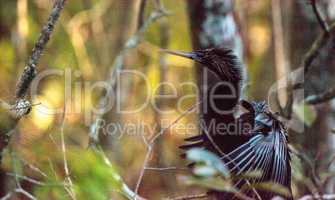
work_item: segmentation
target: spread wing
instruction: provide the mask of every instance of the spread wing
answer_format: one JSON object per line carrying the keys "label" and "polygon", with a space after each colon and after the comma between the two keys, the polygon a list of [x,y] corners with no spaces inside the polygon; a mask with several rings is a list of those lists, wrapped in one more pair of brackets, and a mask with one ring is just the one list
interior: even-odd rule
{"label": "spread wing", "polygon": [[[265,112],[264,103],[256,104],[250,104],[246,101],[242,101],[241,105],[249,111],[238,118],[239,122],[252,124],[248,141],[226,154],[221,152],[219,155],[230,170],[235,176],[246,174],[250,172],[261,172],[261,176],[256,178],[248,179],[240,179],[236,181],[235,186],[238,188],[249,188],[244,193],[256,199],[270,199],[278,194],[252,189],[251,185],[263,182],[271,182],[280,184],[290,190],[291,178],[290,156],[289,153],[286,129],[282,123],[275,118],[269,113]],[[195,147],[202,147],[210,151],[214,148],[217,141],[211,140],[211,135],[203,135],[205,134],[185,139],[187,141],[192,143],[181,146],[182,149],[186,150]],[[233,199],[235,198],[233,194],[218,192],[212,192],[220,199]],[[209,146],[208,142],[213,143]],[[221,146],[215,148],[221,149]]]}
{"label": "spread wing", "polygon": [[[228,154],[222,157],[223,161],[227,164],[232,174],[239,175],[247,174],[251,172],[261,172],[261,176],[259,177],[247,180],[241,179],[236,182],[236,187],[241,188],[247,186],[247,188],[252,188],[251,185],[263,182],[270,182],[282,185],[290,190],[290,182],[291,172],[289,151],[287,145],[286,129],[278,122],[274,123],[270,132],[265,135],[259,132],[246,143]],[[277,195],[270,192],[261,191],[257,191],[250,189],[246,192],[249,196],[257,198],[257,195],[261,196],[261,199],[269,199]]]}

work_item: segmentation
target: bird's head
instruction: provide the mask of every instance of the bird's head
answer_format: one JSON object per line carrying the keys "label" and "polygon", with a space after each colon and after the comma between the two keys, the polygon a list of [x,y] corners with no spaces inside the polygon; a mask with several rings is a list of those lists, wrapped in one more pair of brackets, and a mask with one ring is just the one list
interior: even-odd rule
{"label": "bird's head", "polygon": [[240,72],[241,65],[237,58],[234,54],[232,50],[224,48],[211,48],[209,49],[199,50],[192,52],[187,52],[167,50],[162,50],[162,52],[191,59],[199,63],[217,75],[221,80],[228,81],[233,81],[240,82],[242,78],[241,71]]}

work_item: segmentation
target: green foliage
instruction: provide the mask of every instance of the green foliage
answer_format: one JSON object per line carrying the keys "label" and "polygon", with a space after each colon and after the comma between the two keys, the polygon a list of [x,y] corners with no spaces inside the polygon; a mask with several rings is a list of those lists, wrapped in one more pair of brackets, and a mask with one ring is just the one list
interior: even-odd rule
{"label": "green foliage", "polygon": [[312,105],[310,105],[304,102],[303,102],[299,104],[295,104],[293,107],[293,109],[295,113],[301,121],[305,123],[307,126],[311,126],[314,122],[316,120],[317,114],[315,110]]}
{"label": "green foliage", "polygon": [[236,192],[236,190],[231,184],[229,181],[226,181],[218,177],[204,178],[198,178],[190,177],[186,177],[184,181],[185,181],[186,184],[190,185],[194,185],[199,186],[204,188],[218,191],[229,192]]}
{"label": "green foliage", "polygon": [[120,177],[114,168],[106,163],[103,157],[94,153],[90,151],[85,152],[78,152],[78,155],[77,155],[71,159],[71,168],[73,176],[73,180],[75,185],[75,191],[79,199],[90,199],[101,200],[108,199],[110,192],[115,191],[119,191],[122,183]]}
{"label": "green foliage", "polygon": [[35,190],[35,196],[39,199],[50,199],[65,200],[69,200],[70,198],[66,192],[61,181],[57,180],[53,179],[55,180],[48,180],[47,185],[43,186],[36,187]]}
{"label": "green foliage", "polygon": [[197,176],[206,177],[211,177],[217,174],[217,169],[216,171],[213,167],[207,166],[196,166],[193,171],[193,173],[197,175]]}
{"label": "green foliage", "polygon": [[239,176],[233,177],[235,178],[242,179],[240,178],[247,179],[252,179],[259,178],[262,176],[263,172],[260,170],[255,170],[253,171],[247,172],[243,174],[237,175]]}
{"label": "green foliage", "polygon": [[272,192],[281,196],[288,197],[290,197],[290,191],[285,187],[279,184],[271,182],[260,182],[262,183],[253,184],[250,186],[246,185],[249,190],[250,188],[251,187],[257,189],[266,191],[268,192]]}
{"label": "green foliage", "polygon": [[5,40],[0,40],[0,50],[1,54],[0,59],[0,65],[2,69],[9,69],[13,64],[15,56],[13,47],[12,46],[10,42]]}
{"label": "green foliage", "polygon": [[[121,178],[117,173],[113,166],[106,163],[103,157],[91,151],[76,151],[71,154],[68,164],[69,164],[71,180],[73,181],[73,188],[75,192],[76,198],[79,200],[91,199],[98,200],[104,200],[109,199],[112,192],[120,192],[122,184]],[[40,199],[50,199],[50,196],[55,199],[68,199],[68,195],[64,188],[64,184],[62,180],[56,177],[51,179],[47,181],[47,185],[39,187],[36,191],[36,196]]]}

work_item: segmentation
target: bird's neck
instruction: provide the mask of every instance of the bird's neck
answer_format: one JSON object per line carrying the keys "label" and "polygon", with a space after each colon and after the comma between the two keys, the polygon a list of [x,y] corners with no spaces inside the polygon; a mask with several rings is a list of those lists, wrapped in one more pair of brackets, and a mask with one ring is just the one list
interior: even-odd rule
{"label": "bird's neck", "polygon": [[210,112],[215,113],[222,115],[231,115],[239,101],[240,97],[240,90],[241,80],[240,76],[230,76],[224,75],[222,74],[221,76],[210,85],[208,93],[208,102],[209,107],[208,107]]}

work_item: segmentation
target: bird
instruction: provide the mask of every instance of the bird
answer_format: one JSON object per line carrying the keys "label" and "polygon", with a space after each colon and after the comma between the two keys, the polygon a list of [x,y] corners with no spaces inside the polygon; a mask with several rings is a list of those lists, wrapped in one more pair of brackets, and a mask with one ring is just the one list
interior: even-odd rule
{"label": "bird", "polygon": [[[271,111],[265,102],[251,102],[241,99],[242,67],[241,61],[236,56],[231,49],[221,47],[198,50],[189,52],[167,50],[162,50],[166,53],[191,59],[200,64],[200,66],[212,72],[215,77],[215,81],[209,86],[208,91],[203,99],[202,107],[206,107],[205,112],[203,108],[200,118],[200,124],[201,134],[194,136],[185,139],[186,143],[179,147],[184,151],[194,148],[202,148],[217,155],[235,177],[254,171],[261,171],[261,176],[252,178],[240,178],[234,181],[234,186],[239,189],[248,188],[243,190],[244,195],[253,199],[267,200],[280,195],[276,194],[276,192],[263,190],[253,187],[255,184],[269,182],[280,185],[287,189],[289,194],[282,197],[288,200],[292,200],[291,179],[290,151],[288,145],[288,136],[287,129],[276,114]],[[222,200],[227,199],[240,199],[233,193],[218,191],[210,191],[207,193],[216,199]],[[220,95],[224,95],[228,98],[215,98],[210,94]],[[238,111],[243,111],[238,115]],[[217,127],[226,127],[220,129]],[[185,157],[185,153],[181,155]]]}

